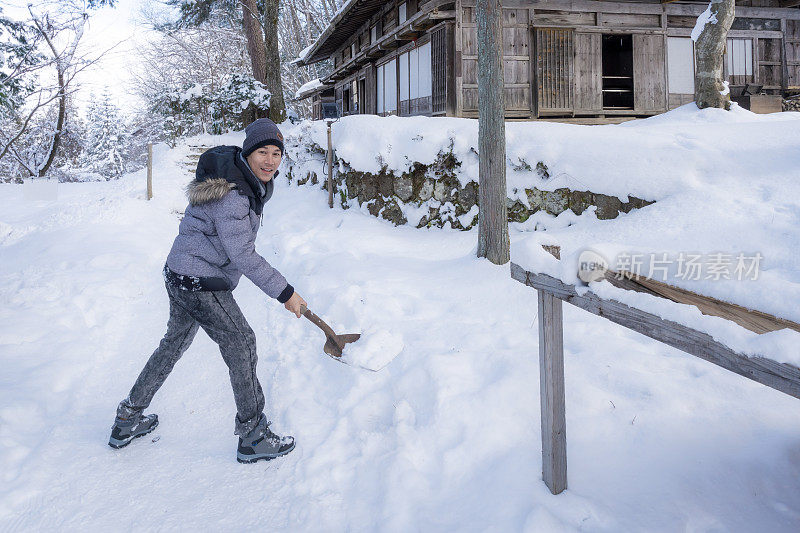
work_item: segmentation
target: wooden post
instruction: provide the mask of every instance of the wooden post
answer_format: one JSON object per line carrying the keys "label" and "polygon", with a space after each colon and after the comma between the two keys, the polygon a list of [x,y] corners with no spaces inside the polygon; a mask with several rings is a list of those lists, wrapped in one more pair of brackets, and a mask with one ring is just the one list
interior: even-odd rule
{"label": "wooden post", "polygon": [[538,296],[540,381],[541,426],[542,442],[542,461],[543,479],[552,494],[559,494],[567,488],[566,427],[565,416],[565,393],[563,345],[562,301],[546,291],[537,290]]}
{"label": "wooden post", "polygon": [[153,160],[153,144],[148,142],[147,148],[148,152],[147,167],[147,190],[146,197],[148,201],[153,198],[152,180]]}
{"label": "wooden post", "polygon": [[478,65],[479,149],[479,225],[477,255],[499,265],[510,261],[510,245],[507,216],[506,163],[504,112],[504,72],[502,50],[503,36],[501,0],[478,0],[476,12]]}
{"label": "wooden post", "polygon": [[327,122],[327,133],[328,149],[327,158],[328,174],[327,179],[328,199],[329,207],[333,209],[333,181],[332,177],[333,169],[333,160],[332,137],[331,122]]}

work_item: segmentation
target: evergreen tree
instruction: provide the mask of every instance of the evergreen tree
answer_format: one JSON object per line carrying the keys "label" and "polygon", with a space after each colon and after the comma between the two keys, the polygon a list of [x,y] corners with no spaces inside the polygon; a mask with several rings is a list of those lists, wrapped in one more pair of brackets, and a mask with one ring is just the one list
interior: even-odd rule
{"label": "evergreen tree", "polygon": [[107,87],[98,99],[93,97],[88,109],[85,126],[86,130],[86,139],[80,164],[87,170],[98,173],[107,179],[117,178],[125,171],[125,149],[126,138],[124,126],[118,109],[112,102]]}

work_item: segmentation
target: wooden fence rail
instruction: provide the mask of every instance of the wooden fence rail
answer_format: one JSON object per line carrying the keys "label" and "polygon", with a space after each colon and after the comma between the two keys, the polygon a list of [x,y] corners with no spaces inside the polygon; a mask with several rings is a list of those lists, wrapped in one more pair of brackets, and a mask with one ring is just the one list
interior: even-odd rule
{"label": "wooden fence rail", "polygon": [[590,292],[579,296],[573,287],[549,275],[529,272],[517,264],[511,263],[511,277],[537,290],[539,318],[540,393],[541,399],[543,455],[543,479],[553,494],[558,494],[567,488],[563,348],[562,300],[628,328],[794,397],[800,399],[800,368],[760,356],[748,356],[734,351],[705,333],[612,300],[605,300]]}

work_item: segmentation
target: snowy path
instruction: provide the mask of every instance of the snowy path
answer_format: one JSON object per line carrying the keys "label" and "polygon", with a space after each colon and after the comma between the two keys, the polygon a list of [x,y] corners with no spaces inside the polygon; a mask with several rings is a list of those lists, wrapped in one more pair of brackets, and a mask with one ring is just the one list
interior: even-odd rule
{"label": "snowy path", "polygon": [[390,338],[404,345],[401,354],[378,374],[340,365],[320,352],[324,338],[310,323],[295,319],[244,279],[234,294],[258,337],[261,378],[274,428],[297,436],[298,449],[284,459],[253,465],[236,464],[232,393],[216,346],[201,332],[151,405],[162,421],[155,433],[117,452],[105,444],[115,408],[164,332],[168,304],[159,272],[176,231],[186,175],[178,170],[179,151],[165,156],[157,176],[155,201],[144,202],[142,174],[111,183],[61,184],[58,202],[25,201],[20,186],[0,185],[0,491],[0,530],[92,530],[101,528],[142,530],[415,531],[796,531],[800,526],[800,402],[565,305],[569,491],[555,498],[540,480],[536,293],[509,278],[508,270],[473,258],[476,233],[398,228],[355,211],[326,210],[324,193],[289,187],[282,180],[266,213],[257,248],[338,331]]}

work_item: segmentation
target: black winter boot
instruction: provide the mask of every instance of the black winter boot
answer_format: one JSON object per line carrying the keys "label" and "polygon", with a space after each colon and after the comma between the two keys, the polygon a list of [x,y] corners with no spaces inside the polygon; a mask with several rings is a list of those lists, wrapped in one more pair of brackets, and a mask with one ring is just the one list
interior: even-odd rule
{"label": "black winter boot", "polygon": [[108,444],[113,448],[118,449],[127,446],[133,439],[147,434],[154,430],[158,425],[158,417],[155,413],[148,415],[140,415],[131,419],[124,419],[116,418]]}
{"label": "black winter boot", "polygon": [[293,436],[279,436],[273,433],[269,428],[269,422],[264,425],[257,427],[248,437],[242,438],[240,436],[237,453],[237,460],[241,463],[253,463],[259,460],[270,460],[287,454],[292,451],[295,446],[295,442]]}

